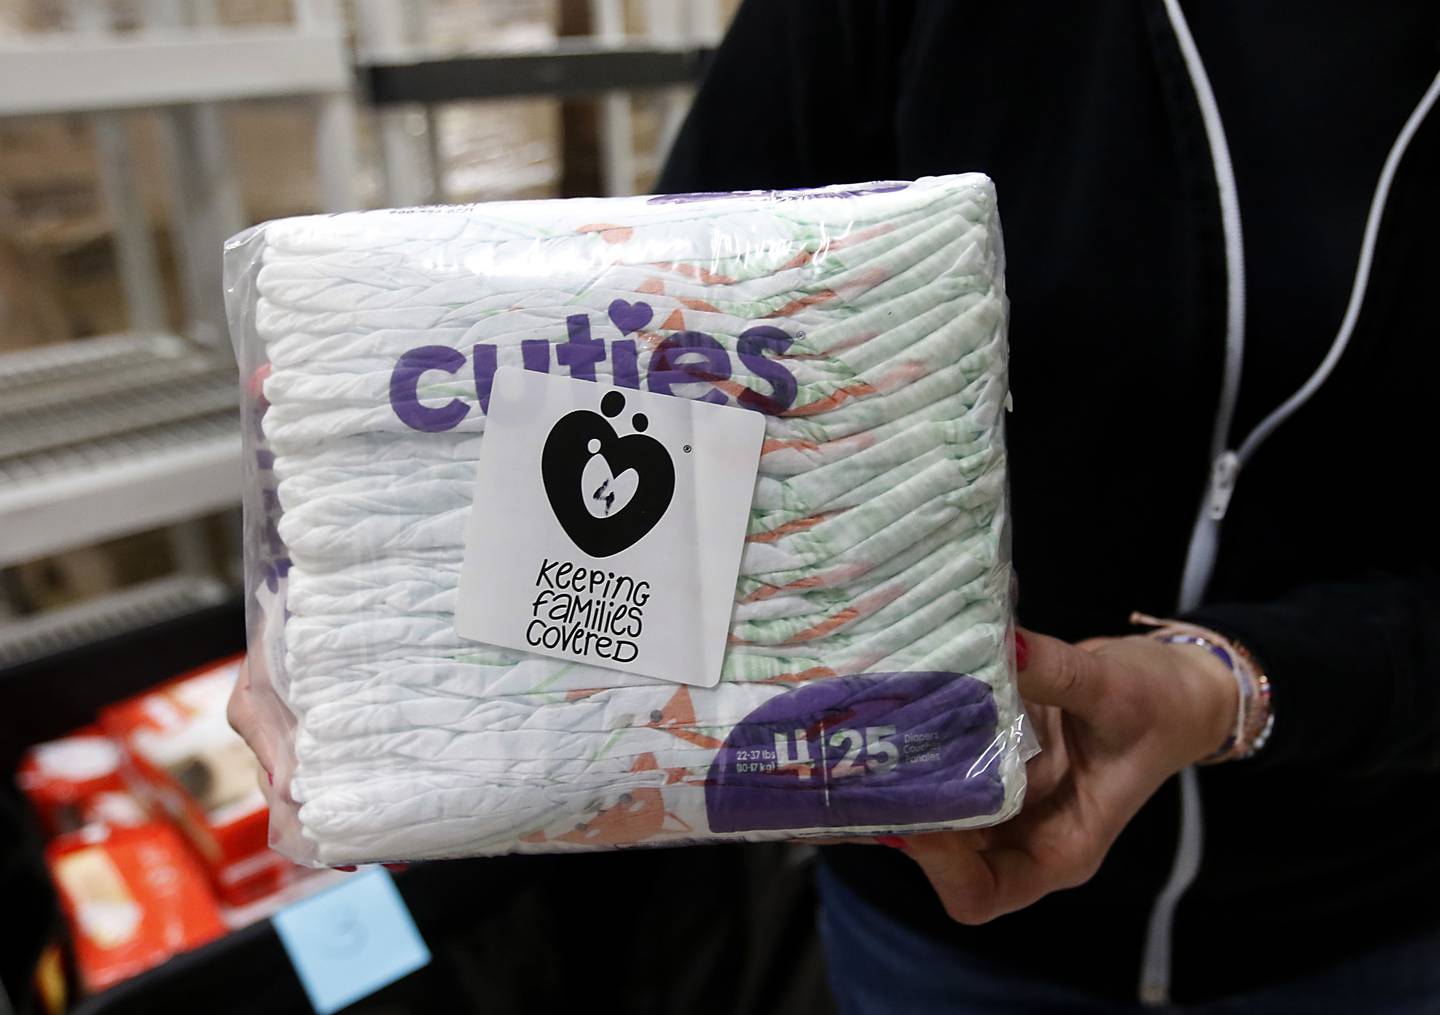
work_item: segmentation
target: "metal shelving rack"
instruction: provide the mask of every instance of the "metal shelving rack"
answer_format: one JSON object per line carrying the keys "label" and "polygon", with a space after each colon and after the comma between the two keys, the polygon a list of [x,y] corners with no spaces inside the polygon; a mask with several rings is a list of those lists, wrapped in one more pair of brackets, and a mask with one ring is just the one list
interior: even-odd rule
{"label": "metal shelving rack", "polygon": [[432,57],[417,54],[408,60],[368,61],[361,68],[367,86],[366,95],[372,104],[383,107],[405,104],[431,104],[470,99],[488,99],[530,95],[579,95],[627,89],[655,88],[692,83],[700,77],[712,49],[698,46],[661,47],[633,41],[615,45],[591,39],[563,39],[547,51],[460,55]]}
{"label": "metal shelving rack", "polygon": [[[386,178],[385,203],[399,205],[445,200],[434,140],[434,107],[445,102],[527,95],[599,95],[603,187],[608,194],[632,193],[636,180],[630,90],[658,89],[665,99],[664,148],[675,131],[721,32],[720,0],[645,0],[645,34],[625,35],[622,0],[589,0],[593,37],[562,40],[543,51],[434,55],[415,44],[423,30],[424,4],[356,0],[358,65],[353,61],[338,0],[294,0],[294,22],[280,26],[220,27],[216,0],[134,0],[141,27],[118,33],[107,0],[66,0],[71,31],[0,43],[0,117],[84,115],[95,137],[103,196],[111,218],[130,332],[0,356],[0,567],[152,527],[170,525],[185,574],[57,616],[7,620],[0,602],[0,658],[56,641],[66,631],[119,630],[139,617],[215,598],[215,578],[194,568],[196,536],[185,520],[239,504],[238,384],[226,343],[221,288],[220,244],[245,224],[221,114],[226,102],[280,99],[313,104],[322,211],[356,207],[356,95],[374,107]],[[159,112],[185,324],[171,334],[153,237],[139,193],[126,116],[141,109]],[[430,135],[418,137],[405,123],[406,110],[424,110]]]}
{"label": "metal shelving rack", "polygon": [[0,358],[0,567],[126,533],[184,520],[239,502],[237,383],[233,364],[176,336],[130,334],[49,346]]}
{"label": "metal shelving rack", "polygon": [[[246,224],[223,121],[224,102],[277,99],[310,103],[315,110],[321,208],[330,212],[355,207],[356,129],[350,54],[337,0],[296,0],[294,23],[261,27],[220,27],[214,0],[139,0],[139,28],[117,32],[106,0],[68,0],[69,30],[0,42],[0,117],[82,115],[94,135],[101,193],[113,226],[129,332],[0,355],[0,567],[157,526],[170,525],[182,574],[52,614],[0,621],[0,662],[172,616],[216,601],[224,586],[200,564],[199,538],[187,521],[240,503],[239,383],[225,337],[220,254],[223,241]],[[142,109],[158,114],[170,202],[171,238],[179,273],[184,324],[171,334],[152,230],[140,193],[126,117]]]}
{"label": "metal shelving rack", "polygon": [[91,602],[83,602],[41,614],[23,623],[0,628],[0,672],[58,654],[82,644],[93,644],[105,639],[226,604],[232,597],[228,587],[218,579],[198,575],[178,574],[137,584]]}
{"label": "metal shelving rack", "polygon": [[[442,203],[446,199],[443,175],[435,150],[435,106],[450,102],[530,96],[598,95],[600,99],[599,138],[604,193],[609,197],[634,193],[637,174],[630,92],[642,89],[659,90],[664,97],[665,112],[659,149],[667,150],[689,105],[688,88],[700,80],[723,31],[719,0],[648,0],[643,8],[646,31],[636,38],[625,33],[623,0],[589,0],[592,36],[561,39],[547,49],[513,52],[432,53],[415,41],[424,34],[424,4],[407,8],[390,0],[356,0],[358,69],[362,85],[361,99],[377,109],[379,141],[385,168],[386,204]],[[424,114],[425,130],[417,136],[404,114],[417,110]]]}

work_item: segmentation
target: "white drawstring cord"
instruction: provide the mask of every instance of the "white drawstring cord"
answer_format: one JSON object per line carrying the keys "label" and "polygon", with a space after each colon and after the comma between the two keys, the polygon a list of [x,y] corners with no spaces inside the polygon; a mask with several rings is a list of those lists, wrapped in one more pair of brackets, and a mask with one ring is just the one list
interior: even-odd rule
{"label": "white drawstring cord", "polygon": [[1382,216],[1393,180],[1408,145],[1440,95],[1440,73],[1437,74],[1395,140],[1384,164],[1370,205],[1360,253],[1347,309],[1332,347],[1322,363],[1300,389],[1258,424],[1241,444],[1237,454],[1239,466],[1243,466],[1267,438],[1307,402],[1329,377],[1348,345],[1365,299]]}

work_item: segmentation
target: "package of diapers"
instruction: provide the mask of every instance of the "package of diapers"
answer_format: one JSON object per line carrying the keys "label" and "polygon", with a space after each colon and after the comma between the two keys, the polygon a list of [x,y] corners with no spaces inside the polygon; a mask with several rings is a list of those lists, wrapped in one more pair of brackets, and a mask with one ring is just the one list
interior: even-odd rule
{"label": "package of diapers", "polygon": [[1008,402],[1004,260],[992,181],[973,174],[794,191],[519,202],[348,213],[270,221],[226,244],[227,311],[245,386],[246,566],[251,681],[268,737],[278,744],[270,844],[295,861],[320,866],[496,854],[967,829],[1003,822],[1021,807],[1029,742],[1015,682],[1003,416]]}

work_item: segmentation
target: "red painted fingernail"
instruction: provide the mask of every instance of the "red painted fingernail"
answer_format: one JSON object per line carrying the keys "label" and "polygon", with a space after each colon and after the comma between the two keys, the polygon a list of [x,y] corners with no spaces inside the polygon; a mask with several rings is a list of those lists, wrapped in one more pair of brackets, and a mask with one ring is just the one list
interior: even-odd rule
{"label": "red painted fingernail", "polygon": [[357,871],[357,867],[353,865],[341,865],[333,868],[333,869],[344,872],[351,873]]}
{"label": "red painted fingernail", "polygon": [[904,850],[909,849],[908,844],[903,837],[892,835],[882,835],[876,837],[875,841],[879,844],[895,849]]}
{"label": "red painted fingernail", "polygon": [[408,869],[409,865],[410,864],[402,862],[400,863],[388,863],[382,864],[386,869],[396,873],[401,873]]}
{"label": "red painted fingernail", "polygon": [[1015,637],[1015,649],[1016,665],[1018,670],[1023,670],[1027,668],[1028,662],[1028,646],[1022,633],[1016,630]]}

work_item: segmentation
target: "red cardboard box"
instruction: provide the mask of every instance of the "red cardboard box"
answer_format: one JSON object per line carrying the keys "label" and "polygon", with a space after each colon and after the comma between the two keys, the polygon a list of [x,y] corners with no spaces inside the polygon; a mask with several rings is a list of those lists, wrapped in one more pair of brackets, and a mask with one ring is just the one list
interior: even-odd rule
{"label": "red cardboard box", "polygon": [[135,827],[118,829],[96,824],[60,836],[47,847],[46,858],[72,932],[77,967],[82,984],[88,991],[97,992],[223,934],[225,929],[205,875],[187,846],[171,826],[158,821]]}
{"label": "red cardboard box", "polygon": [[239,656],[181,676],[147,693],[106,709],[100,718],[104,729],[122,745],[135,779],[176,822],[205,861],[218,897],[229,905],[241,905],[281,888],[293,866],[268,848],[268,812],[257,782],[260,772],[254,756],[226,721],[226,704],[239,670]]}
{"label": "red cardboard box", "polygon": [[87,726],[65,737],[31,747],[22,760],[17,775],[18,785],[33,805],[48,838],[70,832],[97,821],[120,826],[134,826],[148,821],[149,817],[127,789],[122,773],[123,753],[119,745],[96,726]]}

